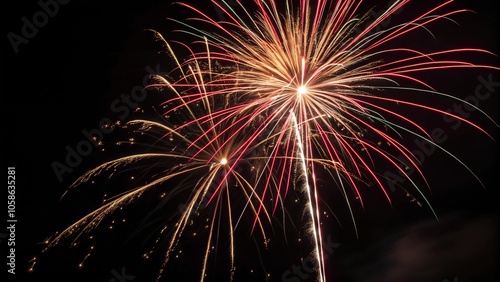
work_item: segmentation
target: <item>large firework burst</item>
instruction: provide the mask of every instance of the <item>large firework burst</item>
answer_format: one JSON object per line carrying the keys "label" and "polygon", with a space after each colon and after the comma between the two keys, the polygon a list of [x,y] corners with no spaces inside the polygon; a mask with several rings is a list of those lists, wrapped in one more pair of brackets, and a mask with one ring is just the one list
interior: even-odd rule
{"label": "large firework burst", "polygon": [[[255,0],[252,6],[239,2],[238,7],[211,0],[229,20],[217,21],[195,7],[181,3],[199,15],[190,22],[174,20],[185,27],[184,32],[198,37],[203,51],[191,51],[191,56],[184,60],[177,58],[169,43],[165,42],[177,65],[170,78],[160,78],[152,85],[174,94],[163,105],[162,120],[133,120],[127,126],[145,134],[154,134],[156,142],[145,153],[126,156],[101,165],[80,177],[75,184],[85,182],[107,170],[130,166],[148,160],[161,169],[148,182],[107,200],[105,204],[66,229],[49,242],[49,247],[57,244],[64,238],[91,230],[115,210],[135,201],[148,190],[162,190],[168,200],[181,190],[189,191],[183,211],[177,218],[174,230],[169,233],[159,232],[169,241],[162,267],[168,263],[186,228],[202,208],[210,207],[211,217],[207,219],[207,241],[200,276],[204,280],[216,230],[222,228],[218,220],[223,209],[227,212],[231,262],[230,277],[234,276],[234,231],[243,215],[248,212],[253,216],[253,229],[257,227],[266,243],[264,220],[270,223],[278,209],[286,210],[285,199],[289,191],[298,190],[308,203],[304,207],[317,266],[318,280],[324,281],[326,277],[322,251],[321,208],[322,189],[316,184],[318,175],[331,177],[341,192],[355,222],[352,206],[358,203],[363,206],[363,187],[376,186],[391,203],[384,176],[374,169],[375,164],[390,167],[408,179],[411,187],[400,187],[433,210],[424,193],[407,171],[411,167],[425,180],[419,168],[418,158],[405,146],[402,136],[418,137],[443,150],[453,159],[460,161],[433,141],[431,135],[418,122],[395,110],[397,104],[453,117],[488,135],[481,127],[459,116],[431,106],[415,102],[415,95],[459,100],[451,95],[436,90],[425,80],[425,74],[453,68],[497,68],[452,58],[464,53],[492,53],[478,49],[456,49],[425,52],[408,47],[400,42],[411,41],[412,32],[423,30],[430,33],[428,26],[467,10],[448,10],[451,1],[443,2],[407,21],[380,29],[381,24],[409,4],[410,0],[396,0],[374,20],[358,11],[362,1],[272,1]],[[237,196],[245,203],[235,208],[232,200]],[[217,32],[203,30],[197,27],[209,24]],[[179,180],[196,176],[196,181]],[[174,189],[166,183],[179,183]],[[161,269],[158,279],[164,274]]]}

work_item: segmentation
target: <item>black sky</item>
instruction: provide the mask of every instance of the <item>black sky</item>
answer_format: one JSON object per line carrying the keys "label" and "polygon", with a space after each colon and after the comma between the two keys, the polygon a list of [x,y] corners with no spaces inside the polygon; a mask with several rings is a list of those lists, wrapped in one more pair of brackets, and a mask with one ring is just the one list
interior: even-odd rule
{"label": "black sky", "polygon": [[[167,72],[172,63],[147,29],[158,30],[166,39],[192,40],[172,31],[180,27],[166,18],[182,20],[188,16],[182,8],[171,5],[169,1],[110,1],[105,3],[74,0],[59,6],[59,10],[24,43],[19,45],[16,53],[7,36],[10,32],[22,34],[23,17],[30,19],[41,9],[37,1],[11,1],[2,3],[2,59],[4,158],[7,166],[15,166],[17,179],[16,210],[18,220],[16,232],[16,278],[7,281],[111,281],[125,267],[125,272],[135,277],[133,281],[150,281],[156,265],[142,264],[140,257],[148,229],[131,244],[109,244],[129,237],[126,232],[136,231],[131,227],[123,227],[122,234],[99,232],[104,246],[89,261],[90,266],[82,271],[76,267],[86,248],[60,249],[40,258],[40,267],[33,273],[26,273],[30,258],[39,254],[42,247],[39,243],[98,204],[101,194],[97,190],[76,194],[71,201],[59,200],[69,185],[81,174],[110,157],[95,148],[72,172],[64,173],[60,182],[51,165],[54,161],[64,163],[68,147],[73,148],[86,137],[82,131],[98,128],[101,121],[108,119],[115,121],[132,116],[124,111],[112,111],[111,105],[138,85],[148,73],[146,67]],[[427,208],[420,208],[400,193],[396,194],[393,208],[377,193],[370,195],[365,210],[358,211],[359,239],[347,223],[344,229],[333,223],[331,232],[336,248],[327,264],[332,281],[456,281],[498,281],[498,184],[499,178],[498,129],[477,111],[470,111],[470,120],[484,127],[496,142],[466,124],[455,128],[438,116],[428,116],[409,111],[408,116],[421,119],[427,129],[442,128],[448,139],[441,144],[469,166],[483,182],[486,189],[458,163],[444,153],[436,152],[425,158],[423,170],[433,191],[426,194],[442,221],[438,224]],[[477,11],[453,17],[460,24],[431,25],[438,39],[433,40],[423,33],[410,44],[416,48],[425,50],[472,47],[487,49],[498,54],[498,4],[495,0],[468,1],[462,0],[451,5]],[[242,243],[241,271],[247,273],[254,268],[256,274],[241,275],[240,281],[264,281],[263,273],[271,273],[270,281],[282,281],[282,274],[301,262],[295,243],[288,247],[277,243],[272,251],[279,252],[279,260],[264,252],[265,271],[254,254],[244,253],[255,249],[253,241],[248,238],[248,244]],[[488,70],[476,70],[468,72],[447,71],[425,78],[439,89],[463,99],[473,95],[482,78],[500,82],[499,73]],[[491,97],[480,101],[479,107],[499,123],[499,86],[495,85]],[[184,279],[172,276],[164,281],[191,281],[194,270],[181,263],[172,273],[190,273]],[[466,58],[485,64],[499,65],[492,56]],[[140,107],[149,108],[162,100],[151,95]],[[219,15],[211,4],[198,3],[214,17]],[[437,101],[444,110],[453,108],[454,101]],[[1,240],[3,262],[7,253],[6,240]],[[386,1],[366,1],[366,8],[373,3],[386,7]],[[417,4],[402,13],[419,13]],[[409,139],[409,148],[420,149]],[[213,275],[226,275],[223,269]],[[148,208],[147,203],[134,209]],[[194,243],[192,255],[198,254]],[[106,136],[110,142],[116,137]],[[125,213],[117,218],[131,216]]]}

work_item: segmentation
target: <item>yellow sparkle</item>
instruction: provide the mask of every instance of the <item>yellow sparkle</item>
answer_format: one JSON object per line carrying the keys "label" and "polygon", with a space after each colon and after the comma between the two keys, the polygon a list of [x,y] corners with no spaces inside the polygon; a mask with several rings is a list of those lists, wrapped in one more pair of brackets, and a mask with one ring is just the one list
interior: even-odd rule
{"label": "yellow sparkle", "polygon": [[297,90],[297,94],[300,96],[306,94],[307,94],[308,90],[307,90],[306,86],[300,86]]}
{"label": "yellow sparkle", "polygon": [[226,158],[222,158],[220,162],[221,165],[226,165],[227,163],[227,159]]}

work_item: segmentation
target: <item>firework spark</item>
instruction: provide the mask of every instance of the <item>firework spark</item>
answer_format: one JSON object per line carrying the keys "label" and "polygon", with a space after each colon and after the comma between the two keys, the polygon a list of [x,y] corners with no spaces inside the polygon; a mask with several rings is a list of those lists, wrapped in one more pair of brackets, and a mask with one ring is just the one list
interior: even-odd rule
{"label": "firework spark", "polygon": [[[416,156],[405,146],[402,136],[413,135],[438,147],[472,171],[452,154],[432,141],[430,134],[415,121],[394,109],[398,104],[424,111],[447,115],[466,123],[489,136],[481,127],[461,117],[432,106],[414,102],[415,95],[460,100],[451,95],[438,91],[422,78],[423,74],[455,68],[463,69],[474,68],[499,69],[452,58],[463,53],[493,54],[485,50],[468,48],[424,52],[402,45],[394,46],[417,30],[430,32],[428,26],[467,10],[447,10],[452,1],[446,1],[433,7],[411,19],[380,30],[380,24],[409,4],[410,0],[397,0],[375,19],[359,12],[362,1],[273,1],[257,0],[247,6],[240,2],[239,8],[211,0],[230,20],[218,22],[196,7],[180,3],[198,14],[193,24],[173,19],[186,29],[182,32],[199,37],[204,51],[195,51],[181,42],[192,53],[185,61],[177,58],[170,43],[164,42],[177,64],[170,78],[161,78],[150,86],[166,90],[175,96],[164,101],[161,121],[137,120],[129,122],[128,126],[142,133],[154,133],[156,151],[127,156],[104,164],[83,175],[75,184],[85,182],[105,171],[151,160],[163,170],[147,183],[108,199],[104,205],[73,224],[50,241],[49,248],[69,236],[78,238],[80,234],[91,230],[118,209],[137,200],[146,192],[193,175],[200,176],[195,184],[178,186],[191,191],[185,210],[178,218],[174,229],[169,236],[169,242],[159,279],[191,220],[203,208],[210,207],[213,212],[208,220],[208,233],[200,279],[204,280],[207,274],[207,263],[214,239],[214,230],[222,228],[217,220],[223,207],[228,213],[231,263],[230,278],[234,278],[234,231],[247,210],[253,217],[253,230],[258,229],[266,242],[264,222],[271,222],[280,205],[285,210],[284,199],[299,181],[303,183],[307,204],[305,209],[310,219],[310,233],[316,260],[318,279],[325,282],[327,276],[323,259],[321,235],[321,190],[316,181],[316,175],[327,175],[333,179],[343,196],[356,229],[353,204],[364,205],[362,187],[375,186],[392,202],[383,179],[374,168],[376,163],[391,167],[409,180],[413,187],[400,187],[406,192],[416,193],[419,206],[423,202],[434,212],[424,193],[407,171],[414,168],[425,182]],[[236,207],[231,202],[238,195],[246,204]],[[209,32],[196,27],[209,25],[217,32]],[[180,191],[176,189],[167,190],[168,198]]]}

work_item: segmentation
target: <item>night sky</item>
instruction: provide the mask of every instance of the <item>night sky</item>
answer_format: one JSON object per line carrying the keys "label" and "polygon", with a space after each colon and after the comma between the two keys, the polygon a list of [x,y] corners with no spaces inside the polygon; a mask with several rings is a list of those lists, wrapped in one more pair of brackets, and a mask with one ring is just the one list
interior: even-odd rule
{"label": "night sky", "polygon": [[[174,64],[150,30],[157,30],[166,39],[189,43],[193,38],[174,32],[180,27],[166,18],[182,20],[193,15],[168,1],[107,1],[103,3],[75,0],[58,5],[58,10],[24,42],[13,48],[7,35],[11,32],[21,35],[25,17],[30,20],[41,8],[37,1],[11,1],[2,4],[2,61],[4,152],[5,166],[16,166],[16,275],[7,274],[12,281],[154,281],[161,259],[161,250],[146,261],[141,257],[156,237],[150,237],[159,222],[169,218],[169,213],[146,219],[150,208],[158,204],[153,200],[141,202],[119,212],[110,219],[124,224],[104,222],[91,241],[86,240],[71,249],[65,243],[40,256],[45,240],[98,206],[103,196],[102,186],[127,187],[130,176],[126,173],[110,184],[103,179],[95,185],[84,185],[66,197],[60,198],[75,179],[98,164],[127,152],[127,148],[111,145],[127,136],[124,132],[103,133],[104,146],[95,147],[70,171],[57,177],[52,167],[55,162],[64,163],[69,151],[87,138],[85,132],[91,132],[107,120],[124,122],[138,116],[154,117],[153,107],[162,102],[162,97],[151,94],[139,106],[141,111],[124,105],[123,96],[139,85],[150,71],[168,72]],[[326,262],[329,281],[352,282],[413,281],[417,282],[472,281],[499,281],[498,234],[499,129],[476,110],[466,112],[468,119],[484,128],[494,140],[471,127],[444,120],[441,115],[432,115],[408,109],[407,116],[418,121],[428,130],[441,129],[446,138],[441,145],[461,160],[481,179],[486,189],[462,166],[448,155],[437,150],[425,156],[422,168],[431,188],[427,190],[423,181],[419,182],[439,217],[439,223],[427,207],[419,207],[401,192],[394,192],[392,207],[379,192],[366,191],[366,208],[355,207],[359,238],[355,233],[344,205],[331,193],[325,199],[341,222],[325,221],[325,233],[331,252]],[[285,243],[282,229],[275,228],[269,249],[250,235],[247,226],[237,230],[238,241],[236,281],[280,281],[315,281],[300,262],[309,255],[306,243],[297,243],[297,234],[291,235]],[[437,40],[422,31],[410,38],[412,47],[423,51],[470,47],[486,49],[498,54],[498,2],[493,0],[468,1],[460,0],[450,6],[476,11],[454,16],[459,25],[449,22],[430,26]],[[479,101],[479,107],[499,124],[499,72],[475,69],[467,71],[445,70],[422,77],[437,89],[463,99],[474,97],[476,88],[485,80],[493,81],[490,96]],[[183,242],[183,256],[165,269],[164,281],[197,281],[201,259],[202,240],[191,239]],[[227,281],[228,275],[226,242],[221,240],[217,261],[209,265],[208,281]],[[498,66],[498,61],[492,56],[471,56],[458,58]],[[446,110],[457,106],[455,100],[425,101]],[[6,272],[7,240],[1,232],[2,270]],[[220,17],[213,5],[192,0],[214,18]],[[376,5],[387,7],[387,1],[366,1],[361,10]],[[404,141],[411,150],[422,149],[411,137]],[[82,268],[77,267],[93,244],[95,249]],[[400,14],[416,15],[419,11],[419,5],[414,5]],[[34,271],[28,273],[29,261],[35,256],[39,257]],[[166,211],[175,210],[180,203],[173,202]],[[301,217],[295,207],[291,214]],[[377,168],[381,174],[387,169]]]}

